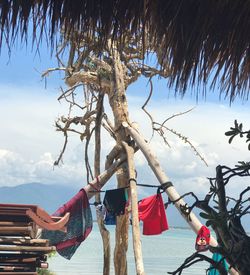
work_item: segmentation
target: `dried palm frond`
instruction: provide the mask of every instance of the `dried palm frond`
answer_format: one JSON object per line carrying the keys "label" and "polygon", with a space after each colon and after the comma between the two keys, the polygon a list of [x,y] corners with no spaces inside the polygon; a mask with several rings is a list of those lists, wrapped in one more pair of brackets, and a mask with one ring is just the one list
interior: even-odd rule
{"label": "dried palm frond", "polygon": [[125,43],[127,34],[135,36],[137,42],[146,46],[146,41],[150,41],[150,48],[156,51],[159,63],[162,68],[170,67],[172,72],[169,84],[174,86],[184,93],[187,85],[198,83],[206,83],[212,74],[212,84],[219,83],[222,90],[233,100],[237,94],[246,100],[250,84],[250,48],[250,0],[156,0],[152,1],[144,0],[73,0],[0,0],[0,45],[4,42],[11,44],[19,34],[24,41],[28,39],[28,28],[33,30],[33,42],[39,44],[41,37],[45,33],[52,46],[59,34],[79,33],[89,37],[96,37],[100,42],[100,48],[109,39],[118,40],[120,44]]}

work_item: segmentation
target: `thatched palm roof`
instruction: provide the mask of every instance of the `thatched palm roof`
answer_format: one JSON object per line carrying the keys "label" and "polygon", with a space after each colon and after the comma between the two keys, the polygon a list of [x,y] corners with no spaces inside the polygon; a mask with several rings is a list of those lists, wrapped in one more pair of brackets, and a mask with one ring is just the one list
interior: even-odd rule
{"label": "thatched palm roof", "polygon": [[138,41],[148,35],[154,47],[159,52],[161,66],[171,65],[172,75],[171,83],[178,88],[185,89],[186,85],[198,80],[206,83],[208,76],[212,73],[214,80],[219,81],[223,89],[230,94],[231,100],[237,94],[243,97],[247,96],[250,84],[249,80],[250,72],[250,0],[244,0],[107,0],[0,0],[0,25],[1,43],[6,42],[12,43],[18,32],[25,39],[29,28],[33,29],[34,38],[39,39],[41,33],[46,32],[50,41],[53,42],[60,28],[70,32],[75,30],[95,36],[98,29],[99,38],[103,43],[112,34],[114,38],[123,38],[128,30],[138,37]]}

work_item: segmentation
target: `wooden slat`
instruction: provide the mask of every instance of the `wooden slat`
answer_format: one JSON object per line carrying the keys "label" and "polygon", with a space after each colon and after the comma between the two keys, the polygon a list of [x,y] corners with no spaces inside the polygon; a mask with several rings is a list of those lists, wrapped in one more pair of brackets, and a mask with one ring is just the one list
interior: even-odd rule
{"label": "wooden slat", "polygon": [[12,258],[8,259],[0,260],[0,266],[1,264],[2,263],[30,263],[35,262],[37,261],[37,257],[32,257],[34,258],[28,258],[10,259]]}
{"label": "wooden slat", "polygon": [[42,228],[49,230],[58,230],[67,231],[65,226],[69,219],[69,213],[66,213],[65,216],[57,218],[51,216],[43,209],[35,205],[10,204],[0,204],[0,220],[3,222],[7,222],[7,224],[5,223],[0,224],[0,229],[2,226],[19,225],[14,222],[26,222],[33,221]]}
{"label": "wooden slat", "polygon": [[30,258],[32,259],[27,259],[11,260],[7,260],[3,262],[0,262],[0,270],[2,269],[6,270],[9,267],[11,267],[13,271],[14,269],[15,268],[26,268],[33,269],[38,268],[47,269],[48,267],[48,263],[43,261],[37,260],[37,258]]}
{"label": "wooden slat", "polygon": [[0,244],[10,244],[21,245],[25,244],[42,245],[47,246],[49,245],[49,241],[45,239],[33,239],[21,237],[17,238],[5,237],[0,237]]}
{"label": "wooden slat", "polygon": [[15,222],[19,222],[28,223],[33,221],[26,215],[17,215],[5,214],[1,214],[0,212],[0,220],[3,221]]}
{"label": "wooden slat", "polygon": [[35,259],[34,261],[30,262],[27,261],[23,262],[1,262],[0,265],[0,271],[11,271],[9,270],[16,271],[35,271],[37,268],[46,269],[49,267],[48,263],[46,262],[39,261]]}
{"label": "wooden slat", "polygon": [[26,272],[24,273],[29,272],[33,269],[26,268],[28,267],[24,268],[20,267],[21,268],[17,267],[12,266],[14,267],[6,267],[0,266],[0,270],[3,272]]}
{"label": "wooden slat", "polygon": [[34,229],[30,226],[1,226],[0,229],[0,236],[6,235],[11,236],[22,236],[27,235],[25,236],[30,236],[34,237],[36,233]]}
{"label": "wooden slat", "polygon": [[0,262],[4,262],[7,260],[19,260],[35,258],[42,262],[46,262],[47,261],[47,257],[45,253],[43,252],[25,252],[25,254],[19,251],[11,252],[0,251]]}
{"label": "wooden slat", "polygon": [[0,209],[25,209],[23,208],[30,209],[35,209],[39,206],[31,204],[11,204],[5,203],[7,204],[0,204]]}
{"label": "wooden slat", "polygon": [[3,226],[27,226],[30,224],[28,223],[22,222],[8,221],[0,221],[0,227]]}
{"label": "wooden slat", "polygon": [[26,246],[8,245],[0,245],[0,251],[11,251],[32,252],[50,252],[55,251],[55,247],[53,246],[46,247],[30,246]]}
{"label": "wooden slat", "polygon": [[27,263],[27,262],[14,263],[8,262],[3,262],[5,263],[0,263],[0,269],[8,270],[13,269],[11,270],[20,269],[27,269],[25,270],[29,269],[32,270],[30,269],[35,269],[37,267],[37,263],[35,262],[31,262]]}
{"label": "wooden slat", "polygon": [[26,272],[28,271],[24,272],[18,272],[12,271],[14,272],[7,272],[5,271],[1,272],[0,270],[0,274],[3,275],[37,275],[37,272]]}
{"label": "wooden slat", "polygon": [[21,232],[28,232],[33,229],[32,228],[31,226],[1,226],[0,229],[0,233],[5,232],[14,232],[12,233]]}
{"label": "wooden slat", "polygon": [[8,221],[23,221],[27,222],[32,220],[26,215],[26,211],[29,209],[32,209],[32,211],[36,212],[37,208],[37,206],[35,205],[15,204],[0,204],[0,220],[4,221],[5,219]]}
{"label": "wooden slat", "polygon": [[44,239],[36,239],[35,236],[37,232],[38,226],[50,230],[65,230],[65,225],[69,219],[69,212],[63,217],[52,217],[43,209],[35,205],[0,204],[0,274],[14,274],[37,275],[36,268],[41,267],[47,270],[48,266],[46,254],[55,250],[55,246],[49,246],[49,241]]}

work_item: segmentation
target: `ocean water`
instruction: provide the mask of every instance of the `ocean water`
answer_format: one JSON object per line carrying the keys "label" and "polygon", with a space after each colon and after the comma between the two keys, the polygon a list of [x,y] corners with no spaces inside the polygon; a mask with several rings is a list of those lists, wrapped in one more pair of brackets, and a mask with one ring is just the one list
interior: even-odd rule
{"label": "ocean water", "polygon": [[[162,275],[175,270],[181,265],[186,258],[195,252],[194,246],[196,237],[192,231],[188,229],[171,228],[167,231],[158,236],[145,236],[141,235],[143,259],[144,263],[145,273],[149,275]],[[78,249],[70,261],[65,259],[59,255],[57,255],[49,259],[49,269],[57,275],[101,275],[103,266],[102,251],[102,240],[96,223],[95,222],[91,233]],[[182,275],[199,275],[206,274],[206,268],[210,267],[204,262],[200,262],[183,271]],[[127,255],[128,269],[128,274],[135,275],[135,264],[133,255],[132,232],[130,227],[129,242],[129,246]],[[111,242],[111,250],[113,251],[114,247],[115,231],[115,226],[107,226],[110,232]],[[111,263],[111,274],[114,274],[113,266]]]}

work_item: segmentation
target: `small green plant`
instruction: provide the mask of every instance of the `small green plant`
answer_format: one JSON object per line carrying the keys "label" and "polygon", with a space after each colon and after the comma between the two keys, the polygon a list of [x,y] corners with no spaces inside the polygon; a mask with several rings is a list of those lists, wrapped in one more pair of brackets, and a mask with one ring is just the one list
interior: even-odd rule
{"label": "small green plant", "polygon": [[54,275],[56,274],[47,269],[41,269],[40,267],[37,271],[38,275]]}
{"label": "small green plant", "polygon": [[[37,268],[39,269],[37,271],[38,275],[54,275],[56,274],[52,272],[48,269]],[[56,255],[56,253],[57,252],[53,251],[51,252],[47,255],[48,257],[49,258],[50,258]]]}
{"label": "small green plant", "polygon": [[245,136],[246,140],[246,143],[248,143],[248,150],[250,150],[250,130],[246,131],[243,131],[243,124],[241,123],[239,124],[236,119],[234,122],[234,127],[230,127],[230,130],[226,132],[225,133],[226,136],[230,137],[228,143],[229,141],[229,144],[233,141],[234,137],[239,136],[242,138]]}

